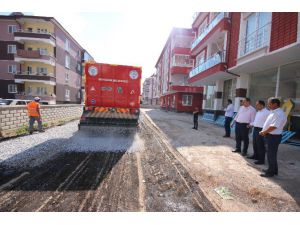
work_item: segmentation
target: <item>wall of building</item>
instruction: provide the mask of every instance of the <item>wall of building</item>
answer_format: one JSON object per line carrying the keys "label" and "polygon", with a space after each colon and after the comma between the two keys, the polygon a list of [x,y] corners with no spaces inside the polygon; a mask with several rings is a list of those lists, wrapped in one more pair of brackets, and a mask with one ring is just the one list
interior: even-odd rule
{"label": "wall of building", "polygon": [[229,36],[227,40],[228,40],[228,50],[227,48],[228,53],[228,57],[227,62],[228,68],[235,66],[237,62],[238,47],[238,43],[240,30],[240,25],[241,13],[237,12],[232,12],[230,16],[231,16],[231,25],[230,29],[228,33]]}
{"label": "wall of building", "polygon": [[20,26],[15,20],[7,19],[1,19],[0,22],[0,31],[1,29],[0,36],[0,40],[3,41],[12,41],[14,40],[14,36],[13,34],[8,32],[8,25],[16,25],[18,30],[19,28],[20,30]]}
{"label": "wall of building", "polygon": [[[65,103],[69,102],[74,103],[80,103],[81,100],[78,94],[80,92],[82,79],[81,71],[77,71],[77,64],[80,63],[81,65],[81,56],[82,55],[78,56],[78,51],[81,51],[80,47],[67,35],[60,28],[56,27],[55,31],[56,35],[56,56],[57,60],[56,67],[56,90],[57,102],[61,103]],[[65,59],[66,55],[70,55],[70,68],[65,68]],[[65,41],[67,37],[70,43],[70,50],[68,51],[65,50]],[[65,91],[66,89],[70,90],[70,100],[66,101],[65,96]],[[67,83],[65,80],[65,75],[67,72],[69,75],[69,80]]]}
{"label": "wall of building", "polygon": [[272,14],[272,18],[270,48],[270,52],[278,49],[293,43],[297,41],[297,37],[298,17],[298,13],[296,12],[292,12],[288,13],[284,12],[273,12]]}
{"label": "wall of building", "polygon": [[[25,106],[2,106],[0,109],[0,137],[10,137],[15,136],[19,133],[21,129],[28,125],[28,121],[27,110]],[[53,126],[59,124],[63,122],[69,121],[80,118],[82,111],[82,105],[50,105],[48,106],[41,106],[41,112],[43,123],[48,125],[48,127]]]}
{"label": "wall of building", "polygon": [[[162,101],[161,107],[164,109],[166,109],[178,112],[193,112],[195,109],[195,107],[198,107],[202,113],[202,107],[203,95],[201,94],[195,93],[191,93],[177,92],[179,93],[174,93],[164,96],[161,97],[161,103]],[[182,105],[182,96],[185,95],[192,95],[192,105],[190,106],[186,106]],[[173,99],[175,95],[175,101],[173,105]],[[170,99],[168,102],[168,98]]]}

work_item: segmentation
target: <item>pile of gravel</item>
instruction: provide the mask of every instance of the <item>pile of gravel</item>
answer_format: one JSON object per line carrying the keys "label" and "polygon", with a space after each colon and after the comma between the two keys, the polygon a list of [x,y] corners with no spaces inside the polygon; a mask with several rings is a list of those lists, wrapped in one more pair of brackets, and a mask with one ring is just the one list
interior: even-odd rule
{"label": "pile of gravel", "polygon": [[134,152],[143,149],[144,145],[143,141],[135,130],[122,129],[118,128],[99,128],[93,127],[85,128],[79,131],[78,130],[78,121],[73,121],[61,126],[50,128],[44,133],[34,133],[34,134],[7,140],[0,142],[0,166],[5,167],[13,167],[17,168],[24,167],[33,167],[39,165],[55,156],[55,155],[67,152],[92,152],[111,151],[115,152],[120,151]]}

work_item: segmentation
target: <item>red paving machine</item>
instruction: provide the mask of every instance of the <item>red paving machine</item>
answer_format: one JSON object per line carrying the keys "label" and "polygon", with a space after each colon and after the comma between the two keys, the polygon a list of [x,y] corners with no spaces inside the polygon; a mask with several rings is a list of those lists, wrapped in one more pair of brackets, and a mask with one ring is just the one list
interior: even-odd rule
{"label": "red paving machine", "polygon": [[84,65],[85,75],[85,93],[86,93],[84,109],[78,126],[79,130],[83,126],[114,126],[137,127],[140,111],[140,95],[142,71],[141,67],[108,64],[89,62]]}

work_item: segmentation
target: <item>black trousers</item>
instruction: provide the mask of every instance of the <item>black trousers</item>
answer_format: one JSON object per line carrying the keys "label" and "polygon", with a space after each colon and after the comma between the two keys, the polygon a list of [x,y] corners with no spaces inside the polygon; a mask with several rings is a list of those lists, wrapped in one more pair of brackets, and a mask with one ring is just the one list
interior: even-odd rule
{"label": "black trousers", "polygon": [[248,148],[249,144],[249,128],[247,126],[249,125],[246,123],[240,123],[236,122],[235,132],[236,134],[236,149],[237,151],[241,151],[241,143],[243,140],[243,153],[247,153]]}
{"label": "black trousers", "polygon": [[225,131],[225,136],[230,137],[231,130],[230,126],[231,120],[232,122],[232,117],[225,117],[225,125],[224,123]]}
{"label": "black trousers", "polygon": [[268,173],[273,175],[278,173],[278,169],[277,156],[278,148],[281,141],[282,135],[275,135],[269,134],[266,136],[267,144],[267,156],[269,167],[267,171]]}
{"label": "black trousers", "polygon": [[253,146],[254,156],[258,161],[263,162],[265,161],[265,155],[266,151],[265,146],[265,138],[263,136],[259,135],[259,133],[262,129],[263,128],[255,127],[254,126],[253,135]]}
{"label": "black trousers", "polygon": [[197,129],[198,129],[198,120],[194,120],[194,128]]}

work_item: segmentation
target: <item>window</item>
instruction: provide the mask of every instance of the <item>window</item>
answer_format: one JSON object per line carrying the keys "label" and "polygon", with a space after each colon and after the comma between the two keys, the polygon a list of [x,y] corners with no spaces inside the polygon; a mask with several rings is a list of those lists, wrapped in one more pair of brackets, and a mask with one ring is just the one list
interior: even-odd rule
{"label": "window", "polygon": [[206,18],[200,26],[199,25],[198,32],[198,36],[200,36],[205,30],[207,26],[207,20]]}
{"label": "window", "polygon": [[77,56],[80,60],[81,58],[81,51],[79,49],[77,52]]}
{"label": "window", "polygon": [[43,67],[37,67],[37,73],[40,74],[44,74],[44,75],[48,74],[47,68]]}
{"label": "window", "polygon": [[276,92],[277,74],[277,68],[276,68],[268,70],[252,74],[251,76],[249,92],[249,97],[251,98],[251,102],[254,104],[257,100],[263,100],[267,103],[268,98],[274,96],[275,96]]}
{"label": "window", "polygon": [[8,54],[15,54],[16,52],[16,45],[8,45],[7,51],[8,49]]}
{"label": "window", "polygon": [[28,75],[33,74],[32,68],[33,67],[29,66],[27,68],[27,73]]}
{"label": "window", "polygon": [[32,90],[33,90],[31,86],[28,86],[26,90],[26,94],[28,95],[32,95]]}
{"label": "window", "polygon": [[70,43],[68,39],[66,39],[65,42],[65,50],[68,51],[70,50]]}
{"label": "window", "polygon": [[40,53],[40,55],[48,55],[48,49],[46,48],[38,48],[38,50]]}
{"label": "window", "polygon": [[67,73],[65,73],[65,82],[68,83],[69,79],[69,74]]}
{"label": "window", "polygon": [[15,65],[9,65],[8,68],[8,73],[16,74],[17,70],[17,66]]}
{"label": "window", "polygon": [[17,101],[16,105],[26,105],[26,101]]}
{"label": "window", "polygon": [[47,91],[46,87],[37,87],[37,93],[36,91],[37,95],[47,95]]}
{"label": "window", "polygon": [[8,87],[8,93],[17,93],[17,85],[15,84],[9,84]]}
{"label": "window", "polygon": [[67,55],[65,57],[65,67],[69,69],[70,69],[70,57],[71,56]]}
{"label": "window", "polygon": [[185,106],[192,106],[192,95],[182,95],[182,105]]}
{"label": "window", "polygon": [[226,107],[227,105],[227,100],[230,99],[234,102],[235,97],[236,83],[236,79],[231,79],[229,80],[225,80],[224,82],[223,99],[223,107]]}
{"label": "window", "polygon": [[37,33],[48,33],[47,29],[45,28],[37,28]]}
{"label": "window", "polygon": [[187,66],[188,67],[192,67],[193,65],[193,59],[191,59],[189,55],[181,55],[177,54],[173,56],[173,66],[179,66],[183,67]]}
{"label": "window", "polygon": [[206,86],[206,95],[205,108],[208,109],[213,109],[214,107],[214,101],[215,97],[214,90],[215,86]]}
{"label": "window", "polygon": [[77,71],[80,72],[81,72],[81,64],[79,62],[77,65]]}
{"label": "window", "polygon": [[196,60],[196,66],[201,65],[203,62],[204,64],[205,58],[205,51],[201,51],[203,52],[199,52],[201,53],[197,55]]}
{"label": "window", "polygon": [[70,98],[70,90],[66,89],[65,92],[65,98]]}
{"label": "window", "polygon": [[253,13],[247,18],[246,22],[245,41],[244,54],[251,52],[255,50],[264,46],[267,42],[270,34],[270,30],[268,26],[266,26],[267,24],[271,22],[271,16],[272,14],[268,12],[261,12],[259,13]]}
{"label": "window", "polygon": [[295,104],[295,106],[291,113],[294,115],[300,115],[300,63],[298,60],[298,62],[290,64],[280,67],[280,75],[279,82],[278,97],[282,99],[283,100],[289,99],[290,97]]}
{"label": "window", "polygon": [[8,25],[8,31],[9,33],[13,33],[17,31],[17,26],[15,25]]}

